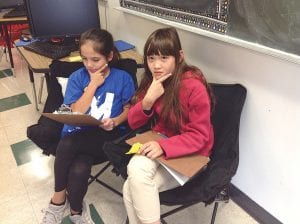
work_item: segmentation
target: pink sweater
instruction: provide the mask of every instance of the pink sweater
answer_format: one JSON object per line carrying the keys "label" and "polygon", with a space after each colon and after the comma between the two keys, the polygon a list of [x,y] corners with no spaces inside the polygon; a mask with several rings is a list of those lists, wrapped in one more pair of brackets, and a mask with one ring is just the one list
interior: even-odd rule
{"label": "pink sweater", "polygon": [[[163,122],[160,119],[152,129],[169,137],[158,141],[164,151],[167,158],[177,157],[197,152],[205,156],[210,156],[214,139],[213,128],[210,119],[210,100],[205,87],[199,79],[191,77],[191,73],[187,72],[183,77],[190,77],[182,79],[179,97],[184,109],[185,117],[187,117],[189,121],[184,122],[181,128],[181,134],[174,134],[169,128],[164,126]],[[130,108],[128,116],[128,121],[131,128],[134,129],[138,128],[146,124],[147,122],[155,113],[159,115],[161,111],[161,106],[160,101],[158,99],[152,108],[152,112],[149,116],[143,112],[141,100]]]}

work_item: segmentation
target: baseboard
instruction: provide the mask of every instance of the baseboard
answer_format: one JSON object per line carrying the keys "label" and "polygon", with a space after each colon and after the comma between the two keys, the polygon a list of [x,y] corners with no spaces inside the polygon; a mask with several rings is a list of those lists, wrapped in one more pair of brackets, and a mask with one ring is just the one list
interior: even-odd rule
{"label": "baseboard", "polygon": [[262,224],[271,224],[269,223],[276,224],[284,224],[281,222],[269,213],[263,208],[255,202],[245,194],[232,184],[230,186],[230,198],[243,209],[259,223]]}

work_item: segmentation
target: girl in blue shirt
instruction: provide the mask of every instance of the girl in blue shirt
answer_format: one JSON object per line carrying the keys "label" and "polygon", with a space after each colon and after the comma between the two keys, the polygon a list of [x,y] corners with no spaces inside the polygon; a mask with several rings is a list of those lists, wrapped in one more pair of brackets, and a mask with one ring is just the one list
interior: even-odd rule
{"label": "girl in blue shirt", "polygon": [[74,72],[69,78],[64,99],[64,103],[71,108],[73,112],[89,114],[99,120],[99,127],[77,127],[68,125],[64,125],[62,132],[62,137],[57,148],[54,166],[55,186],[55,190],[48,207],[45,211],[42,223],[61,223],[65,212],[70,210],[70,218],[73,223],[94,223],[90,216],[88,206],[82,201],[87,191],[91,167],[96,162],[103,162],[107,160],[102,148],[105,141],[110,141],[120,136],[120,129],[123,122],[127,120],[127,116],[129,108],[129,103],[134,93],[134,84],[132,79],[128,73],[122,70],[110,67],[109,64],[119,59],[119,55],[114,46],[113,37],[109,32],[99,29],[92,29],[83,33],[80,38],[79,45],[80,53],[83,61],[84,67]]}

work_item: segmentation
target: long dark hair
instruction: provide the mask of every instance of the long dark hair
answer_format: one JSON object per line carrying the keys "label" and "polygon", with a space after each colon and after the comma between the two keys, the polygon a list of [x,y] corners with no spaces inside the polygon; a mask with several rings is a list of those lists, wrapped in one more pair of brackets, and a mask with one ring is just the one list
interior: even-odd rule
{"label": "long dark hair", "polygon": [[94,51],[107,57],[109,56],[111,51],[113,51],[113,57],[110,63],[113,63],[120,59],[120,55],[114,45],[114,41],[112,36],[108,31],[101,29],[97,28],[93,28],[88,30],[81,34],[79,41],[79,48],[88,41],[92,41],[93,43],[93,47]]}
{"label": "long dark hair", "polygon": [[162,99],[162,110],[160,117],[168,128],[173,128],[174,133],[179,133],[182,121],[186,120],[188,118],[183,117],[183,109],[181,104],[179,98],[180,83],[182,78],[182,74],[188,71],[192,71],[193,77],[198,78],[205,86],[208,92],[210,98],[211,104],[211,111],[214,106],[214,99],[213,94],[210,87],[207,82],[200,69],[194,66],[187,65],[187,64],[181,56],[181,51],[182,49],[180,39],[177,32],[175,28],[163,28],[155,31],[150,35],[145,44],[144,49],[144,62],[145,72],[135,96],[132,101],[135,102],[140,99],[144,96],[151,83],[153,79],[152,75],[147,63],[147,56],[154,55],[158,55],[175,56],[175,68],[174,72],[171,77],[166,80],[163,84],[165,88],[164,96],[163,94]]}

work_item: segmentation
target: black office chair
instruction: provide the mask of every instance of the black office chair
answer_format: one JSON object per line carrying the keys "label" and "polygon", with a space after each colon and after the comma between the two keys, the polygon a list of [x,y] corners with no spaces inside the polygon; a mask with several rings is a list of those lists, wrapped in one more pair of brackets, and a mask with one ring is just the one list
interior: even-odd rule
{"label": "black office chair", "polygon": [[[55,155],[57,146],[61,135],[61,130],[64,125],[60,123],[43,116],[42,115],[39,119],[37,124],[32,125],[27,128],[27,137],[43,150],[43,154],[48,155]],[[68,78],[71,73],[80,68],[84,66],[82,62],[65,62],[54,60],[50,66],[50,76],[47,84],[49,88],[48,96],[46,100],[43,112],[47,112],[51,113],[58,109],[63,102],[63,98],[62,89],[56,77],[61,77]],[[136,76],[137,68],[137,64],[135,60],[131,59],[121,59],[110,66],[114,67],[119,68],[128,72],[131,76],[134,82],[135,87],[137,87],[137,80]],[[122,196],[122,194],[102,181],[98,178],[104,171],[110,167],[110,163],[109,162],[99,171],[94,175],[90,176],[89,184],[95,181],[119,195]],[[99,164],[96,160],[95,164]]]}
{"label": "black office chair", "polygon": [[216,98],[216,105],[212,117],[212,121],[214,128],[214,132],[215,140],[211,157],[211,159],[206,169],[190,181],[185,184],[174,189],[168,190],[160,193],[160,204],[172,206],[177,205],[180,206],[161,215],[162,223],[166,223],[165,218],[174,213],[200,202],[204,202],[206,205],[214,202],[214,207],[211,220],[211,224],[214,223],[217,211],[219,201],[229,202],[229,193],[228,189],[231,179],[236,172],[239,160],[239,130],[240,118],[246,95],[246,90],[241,84],[212,84],[212,88]]}

